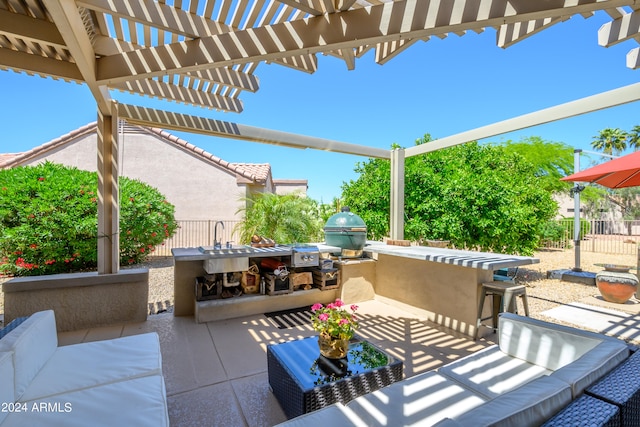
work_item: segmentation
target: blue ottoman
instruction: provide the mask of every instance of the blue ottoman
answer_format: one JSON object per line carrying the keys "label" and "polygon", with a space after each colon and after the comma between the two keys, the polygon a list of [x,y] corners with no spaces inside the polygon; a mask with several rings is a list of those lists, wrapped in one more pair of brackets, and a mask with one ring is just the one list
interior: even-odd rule
{"label": "blue ottoman", "polygon": [[620,411],[618,407],[603,401],[587,395],[582,395],[545,423],[542,427],[620,427]]}
{"label": "blue ottoman", "polygon": [[586,393],[597,398],[613,404],[620,408],[621,418],[621,422],[623,426],[640,426],[640,352],[636,352],[597,383],[585,390]]}

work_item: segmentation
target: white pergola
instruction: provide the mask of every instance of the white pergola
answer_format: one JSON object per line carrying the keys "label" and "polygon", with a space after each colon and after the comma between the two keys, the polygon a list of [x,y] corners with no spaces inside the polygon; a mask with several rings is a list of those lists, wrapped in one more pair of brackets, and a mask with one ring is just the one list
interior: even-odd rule
{"label": "white pergola", "polygon": [[[391,159],[391,239],[403,239],[404,161],[406,157],[639,100],[640,84],[635,84],[507,120],[410,148],[389,150],[253,127],[210,118],[117,103],[111,96],[111,91],[121,91],[221,111],[242,112],[241,96],[244,91],[254,92],[259,90],[258,65],[263,62],[282,65],[312,74],[318,67],[317,54],[339,57],[353,70],[359,57],[373,49],[376,62],[383,64],[416,42],[490,28],[496,30],[498,46],[505,48],[575,15],[587,18],[601,10],[612,19],[598,30],[598,43],[605,47],[630,39],[640,40],[640,5],[632,0],[201,0],[0,0],[0,69],[86,84],[95,98],[98,114],[98,170],[99,180],[98,273],[117,273],[119,256],[118,159],[118,120],[145,125],[255,142],[332,151],[369,157]],[[627,55],[627,67],[640,68],[640,48],[634,48]]]}

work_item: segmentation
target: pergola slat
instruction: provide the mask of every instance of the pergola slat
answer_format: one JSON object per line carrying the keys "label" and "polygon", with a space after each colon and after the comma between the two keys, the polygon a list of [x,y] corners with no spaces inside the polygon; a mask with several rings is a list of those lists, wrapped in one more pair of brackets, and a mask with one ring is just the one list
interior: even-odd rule
{"label": "pergola slat", "polygon": [[531,36],[563,20],[562,18],[546,18],[525,22],[521,22],[509,24],[500,25],[497,35],[497,44],[499,47],[506,48]]}
{"label": "pergola slat", "polygon": [[223,111],[241,113],[244,108],[240,100],[213,94],[183,87],[179,85],[169,84],[160,81],[149,79],[138,81],[131,81],[110,86],[113,89],[120,90],[161,99],[165,99],[170,98],[177,102],[219,110]]}
{"label": "pergola slat", "polygon": [[42,42],[56,48],[65,48],[65,42],[55,24],[41,19],[32,18],[32,17],[15,13],[0,9],[0,35],[5,35],[21,39]]}
{"label": "pergola slat", "polygon": [[[220,34],[193,40],[129,52],[98,59],[98,81],[117,81],[131,77],[149,77],[168,72],[175,72],[177,68],[189,71],[215,66],[224,66],[243,62],[270,61],[296,55],[314,53],[408,38],[423,38],[433,35],[482,27],[588,12],[602,8],[601,1],[585,0],[577,4],[568,0],[550,0],[543,3],[535,2],[496,0],[489,2],[481,0],[470,0],[455,3],[464,6],[449,7],[451,3],[444,0],[405,0],[334,14]],[[609,7],[628,4],[631,0],[607,1]],[[322,28],[322,37],[317,36],[317,28]]]}
{"label": "pergola slat", "polygon": [[625,41],[637,36],[640,31],[640,13],[627,13],[611,22],[604,24],[598,31],[598,44],[605,47],[610,47],[621,42]]}
{"label": "pergola slat", "polygon": [[305,149],[309,148],[386,159],[390,157],[389,149],[384,149],[341,142],[255,127],[219,120],[208,119],[201,117],[124,104],[118,104],[118,114],[129,122],[152,127],[154,123],[163,123],[167,129],[195,132],[210,135],[243,140]]}
{"label": "pergola slat", "polygon": [[[403,0],[388,1],[324,0],[196,0],[167,2],[163,0],[44,0],[43,3],[10,1],[15,11],[0,10],[0,34],[5,35],[1,47],[33,55],[33,61],[16,60],[22,55],[11,55],[4,67],[19,70],[19,64],[27,64],[30,72],[45,75],[54,59],[74,65],[54,68],[56,77],[77,81],[73,66],[81,71],[81,81],[87,83],[103,108],[108,104],[107,87],[122,89],[124,83],[175,75],[173,82],[189,90],[201,90],[215,95],[236,97],[244,90],[255,92],[259,86],[254,73],[258,63],[271,62],[311,73],[319,67],[315,56],[318,52],[343,58],[349,71],[355,68],[356,60],[372,47],[376,49],[376,62],[383,64],[399,54],[417,40],[428,40],[432,35],[444,39],[451,33],[463,36],[467,31],[482,32],[486,28],[497,28],[497,46],[507,47],[574,15],[590,16],[600,9],[616,19],[599,30],[599,42],[606,46],[633,38],[640,40],[639,27],[634,0],[548,0],[542,3],[523,0]],[[244,72],[234,71],[239,64],[255,64]],[[628,62],[632,65],[634,53],[630,52]],[[176,100],[182,102],[192,98],[188,96]],[[193,78],[201,80],[195,87]]]}

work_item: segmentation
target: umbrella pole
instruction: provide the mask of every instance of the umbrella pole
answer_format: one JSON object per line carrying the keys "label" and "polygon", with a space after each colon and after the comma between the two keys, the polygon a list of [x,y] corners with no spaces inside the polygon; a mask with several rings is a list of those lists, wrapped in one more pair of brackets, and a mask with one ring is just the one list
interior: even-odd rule
{"label": "umbrella pole", "polygon": [[[580,199],[580,187],[577,182],[574,185],[574,243],[575,265],[572,271],[581,272],[580,263]],[[581,149],[574,149],[574,173],[580,172],[580,157]]]}

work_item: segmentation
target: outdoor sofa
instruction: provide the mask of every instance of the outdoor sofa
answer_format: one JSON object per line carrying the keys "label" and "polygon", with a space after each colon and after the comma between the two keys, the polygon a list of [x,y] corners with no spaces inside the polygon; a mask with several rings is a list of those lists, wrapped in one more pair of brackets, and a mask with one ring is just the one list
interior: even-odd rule
{"label": "outdoor sofa", "polygon": [[436,370],[417,375],[364,395],[344,404],[338,403],[285,422],[279,426],[300,426],[317,425],[323,420],[330,420],[333,426],[474,426],[540,426],[583,394],[584,390],[628,358],[630,351],[626,343],[611,337],[509,313],[501,313],[499,321],[498,344],[450,363]]}
{"label": "outdoor sofa", "polygon": [[89,425],[120,426],[169,426],[165,385],[163,376],[159,339],[157,333],[148,333],[120,338],[58,347],[55,317],[52,310],[36,312],[21,322],[16,321],[0,333],[0,426],[85,426]]}

